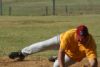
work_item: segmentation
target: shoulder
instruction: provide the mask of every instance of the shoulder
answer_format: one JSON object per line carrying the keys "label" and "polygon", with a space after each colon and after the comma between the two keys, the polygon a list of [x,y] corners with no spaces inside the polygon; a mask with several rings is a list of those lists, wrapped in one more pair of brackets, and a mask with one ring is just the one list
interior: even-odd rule
{"label": "shoulder", "polygon": [[72,29],[68,30],[60,34],[60,37],[63,38],[64,37],[65,38],[69,38],[73,36],[75,34],[76,30],[77,29]]}
{"label": "shoulder", "polygon": [[76,31],[76,29],[71,29],[67,31],[66,30],[65,35],[66,35],[70,37],[74,35]]}
{"label": "shoulder", "polygon": [[63,34],[71,34],[75,33],[76,29],[71,29],[69,30],[68,30],[62,33]]}
{"label": "shoulder", "polygon": [[88,43],[87,47],[95,49],[96,47],[96,43],[92,35],[90,34],[89,33],[89,38],[87,42]]}
{"label": "shoulder", "polygon": [[73,33],[77,30],[75,29],[71,29],[67,31],[65,32],[67,33]]}
{"label": "shoulder", "polygon": [[93,36],[91,36],[93,35],[89,33],[89,41],[91,42],[92,41],[93,43],[94,39]]}

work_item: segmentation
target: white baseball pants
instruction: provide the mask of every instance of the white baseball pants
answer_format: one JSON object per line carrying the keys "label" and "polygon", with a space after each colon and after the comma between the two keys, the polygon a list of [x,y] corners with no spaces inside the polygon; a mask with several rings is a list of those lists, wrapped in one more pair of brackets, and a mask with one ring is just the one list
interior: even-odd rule
{"label": "white baseball pants", "polygon": [[[46,50],[58,50],[60,45],[60,35],[58,35],[54,37],[44,41],[38,42],[26,47],[21,50],[22,54],[24,54],[26,56],[30,54],[32,54]],[[76,63],[70,59],[66,54],[65,56],[65,61],[66,67],[74,63]],[[59,67],[59,63],[57,59],[54,63],[53,67]]]}
{"label": "white baseball pants", "polygon": [[59,49],[60,39],[60,35],[58,35],[54,37],[47,40],[35,43],[22,49],[21,52],[26,56],[30,54],[31,54],[42,51],[51,49],[52,50],[58,50]]}
{"label": "white baseball pants", "polygon": [[[65,55],[65,67],[67,67],[75,63],[76,62],[72,60],[72,58],[71,60],[69,56]],[[58,58],[54,63],[53,67],[59,67],[59,65]]]}

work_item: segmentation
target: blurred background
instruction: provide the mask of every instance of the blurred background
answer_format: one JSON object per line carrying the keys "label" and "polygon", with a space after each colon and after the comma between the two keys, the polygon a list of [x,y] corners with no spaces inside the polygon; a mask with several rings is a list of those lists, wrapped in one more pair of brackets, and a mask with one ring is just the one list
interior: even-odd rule
{"label": "blurred background", "polygon": [[62,16],[77,15],[92,14],[100,14],[100,0],[0,0],[0,15],[7,16],[43,16],[58,15]]}

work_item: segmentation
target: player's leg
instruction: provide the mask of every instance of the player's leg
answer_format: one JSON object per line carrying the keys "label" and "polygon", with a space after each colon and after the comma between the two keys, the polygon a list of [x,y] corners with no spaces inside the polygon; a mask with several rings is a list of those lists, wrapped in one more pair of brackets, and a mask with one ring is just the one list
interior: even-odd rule
{"label": "player's leg", "polygon": [[[28,55],[42,51],[50,49],[54,50],[59,48],[60,39],[60,35],[58,35],[54,37],[44,41],[38,42],[24,48],[19,52],[13,52],[8,56],[12,59],[19,58],[21,58],[24,59],[22,58]],[[21,56],[22,57],[20,57],[20,56]]]}
{"label": "player's leg", "polygon": [[29,54],[27,55],[34,53],[42,51],[51,49],[54,50],[58,49],[59,47],[60,40],[59,39],[59,35],[56,36],[47,40],[35,43],[29,46],[22,49],[21,52],[25,55],[26,55]]}
{"label": "player's leg", "polygon": [[[65,67],[67,67],[75,63],[75,60],[74,62],[71,58],[70,60],[70,56],[69,58],[66,54],[65,57]],[[53,67],[59,67],[59,63],[57,59],[54,63]]]}

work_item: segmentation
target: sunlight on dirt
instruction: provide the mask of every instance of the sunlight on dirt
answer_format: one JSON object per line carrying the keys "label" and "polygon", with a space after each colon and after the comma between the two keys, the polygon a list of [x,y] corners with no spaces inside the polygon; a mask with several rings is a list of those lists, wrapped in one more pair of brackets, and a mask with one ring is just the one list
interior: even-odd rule
{"label": "sunlight on dirt", "polygon": [[[53,67],[53,63],[48,61],[48,58],[44,58],[46,57],[42,58],[44,57],[35,57],[29,58],[31,57],[26,58],[24,61],[20,61],[12,60],[7,57],[1,57],[0,60],[0,67]],[[84,60],[78,63],[74,64],[71,66],[69,67],[82,67],[82,65],[87,64],[88,64],[88,62],[85,58]],[[100,67],[100,65],[98,66],[99,67]]]}

